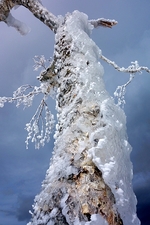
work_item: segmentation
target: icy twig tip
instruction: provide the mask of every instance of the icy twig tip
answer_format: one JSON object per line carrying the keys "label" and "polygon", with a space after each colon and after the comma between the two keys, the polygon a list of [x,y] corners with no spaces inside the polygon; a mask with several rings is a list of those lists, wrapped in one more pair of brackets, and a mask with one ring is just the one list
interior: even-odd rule
{"label": "icy twig tip", "polygon": [[94,27],[95,28],[99,26],[108,27],[108,28],[112,28],[112,26],[116,25],[118,22],[114,20],[107,19],[101,18],[100,18],[96,20],[91,20],[90,22]]}

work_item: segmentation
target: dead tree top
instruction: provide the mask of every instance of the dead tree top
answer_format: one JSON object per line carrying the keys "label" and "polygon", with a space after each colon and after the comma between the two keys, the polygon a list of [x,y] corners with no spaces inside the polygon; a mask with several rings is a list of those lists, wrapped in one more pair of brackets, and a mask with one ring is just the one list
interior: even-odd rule
{"label": "dead tree top", "polygon": [[[7,19],[10,14],[11,9],[16,6],[21,5],[25,7],[36,17],[47,26],[55,33],[57,32],[57,28],[60,26],[58,17],[54,15],[42,5],[40,0],[0,0],[0,21],[2,21],[9,25],[8,23],[8,19]],[[101,26],[111,28],[118,23],[116,22],[118,21],[112,20],[101,18],[100,18],[96,20],[89,20],[89,24],[90,22],[92,24],[94,28]],[[17,25],[12,25],[18,30],[19,30],[18,23]],[[16,19],[11,16],[12,19],[15,20]]]}

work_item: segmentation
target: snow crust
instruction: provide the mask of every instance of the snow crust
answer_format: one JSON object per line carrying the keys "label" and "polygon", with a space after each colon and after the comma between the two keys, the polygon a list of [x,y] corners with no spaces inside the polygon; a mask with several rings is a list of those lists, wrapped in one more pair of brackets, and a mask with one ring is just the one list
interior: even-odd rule
{"label": "snow crust", "polygon": [[85,225],[108,225],[107,221],[101,216],[98,214],[93,214],[91,217],[91,221],[90,222],[86,222]]}
{"label": "snow crust", "polygon": [[[114,102],[113,98],[110,97],[105,88],[103,81],[103,68],[99,61],[101,51],[89,36],[93,27],[88,21],[88,16],[77,11],[66,16],[65,26],[60,26],[57,31],[56,38],[56,44],[64,34],[67,42],[71,44],[70,49],[71,55],[65,63],[71,64],[73,72],[71,76],[72,82],[76,85],[73,94],[75,96],[71,103],[64,105],[60,107],[57,100],[58,122],[55,134],[55,146],[54,155],[49,169],[48,169],[46,178],[43,184],[43,190],[36,198],[36,203],[33,210],[38,214],[38,207],[48,203],[51,197],[50,193],[51,185],[54,181],[62,177],[67,177],[72,174],[78,174],[78,169],[70,164],[72,156],[74,156],[74,161],[78,162],[83,151],[87,151],[88,157],[99,169],[102,173],[105,181],[111,189],[115,197],[116,202],[115,206],[121,216],[124,225],[139,225],[140,223],[136,215],[136,199],[132,189],[132,165],[130,159],[131,146],[129,145],[126,132],[126,118],[124,112]],[[93,214],[90,222],[83,222],[76,218],[73,225],[107,225],[108,223],[99,215]],[[62,67],[61,55],[57,54],[58,59],[57,68],[59,72],[59,82],[62,88],[64,83],[67,66],[60,70]],[[67,215],[66,201],[67,197],[65,192],[61,202],[62,211],[64,215]],[[77,113],[77,108],[76,101],[82,99],[82,105],[78,108],[80,116],[75,116]],[[71,149],[72,143],[78,139],[77,148]],[[61,91],[58,87],[56,99],[60,96]],[[98,112],[95,117],[96,119],[92,121],[92,114]],[[66,94],[63,100],[67,102],[69,97]],[[67,218],[67,223],[72,224]],[[55,49],[59,50],[58,44]],[[49,222],[48,225],[53,224],[53,222]]]}
{"label": "snow crust", "polygon": [[77,217],[74,223],[74,225],[108,225],[107,221],[101,216],[98,214],[93,214],[91,217],[91,221],[84,223],[86,222],[80,222],[78,218]]}
{"label": "snow crust", "polygon": [[[76,130],[82,130],[83,134],[89,134],[89,142],[88,146],[84,141],[80,141],[81,144],[79,150],[79,155],[87,147],[89,148],[88,153],[89,157],[102,172],[105,181],[111,189],[116,199],[116,206],[125,225],[134,224],[140,224],[136,216],[135,218],[136,210],[136,199],[132,189],[132,166],[130,158],[131,147],[128,142],[126,132],[126,118],[124,112],[119,107],[115,105],[113,100],[106,91],[103,81],[103,68],[99,61],[101,51],[89,37],[92,27],[88,22],[87,15],[75,11],[68,21],[66,28],[66,32],[71,35],[73,42],[72,48],[75,48],[79,50],[79,54],[76,52],[71,61],[74,67],[75,74],[79,74],[78,82],[84,84],[81,89],[81,85],[76,87],[79,99],[80,96],[85,102],[85,104],[86,110],[96,103],[100,109],[101,116],[97,122],[96,129],[92,130],[90,125],[87,123],[82,115],[72,127],[72,135],[75,135]],[[69,117],[74,109],[74,101],[71,105],[63,109],[58,118],[65,127],[66,123],[70,119],[65,116]],[[56,142],[61,144],[58,149],[62,151],[67,144],[66,141],[70,135],[70,130],[69,125],[64,130],[63,141],[57,130],[55,136],[58,137]],[[70,173],[75,173],[75,171],[70,171],[66,154],[66,158],[60,158],[60,163],[62,166],[62,171],[68,174],[68,168]],[[95,148],[94,140],[99,140],[97,145]],[[89,66],[85,65],[85,60],[90,62]],[[57,164],[53,167],[57,168]],[[58,37],[59,33],[57,33]]]}
{"label": "snow crust", "polygon": [[6,17],[6,22],[8,26],[13,26],[11,27],[17,28],[15,29],[21,33],[19,34],[25,35],[29,33],[30,31],[30,29],[27,25],[20,21],[14,18],[11,14],[10,12],[7,18]]}

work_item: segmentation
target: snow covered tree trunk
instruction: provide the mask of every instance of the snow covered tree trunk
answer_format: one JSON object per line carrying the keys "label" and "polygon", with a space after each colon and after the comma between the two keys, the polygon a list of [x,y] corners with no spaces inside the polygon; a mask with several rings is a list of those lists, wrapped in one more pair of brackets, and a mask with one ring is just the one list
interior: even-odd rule
{"label": "snow covered tree trunk", "polygon": [[130,154],[131,148],[127,141],[126,128],[126,119],[124,113],[119,107],[114,104],[113,100],[106,91],[103,81],[103,68],[99,61],[101,54],[100,50],[89,36],[93,27],[85,14],[76,11],[71,14],[67,14],[57,30],[55,40],[54,60],[47,72],[41,79],[44,83],[48,81],[57,88],[56,103],[58,122],[56,126],[54,154],[42,186],[42,191],[35,199],[34,209],[32,221],[27,225],[113,225],[132,225],[130,224],[138,225],[140,223],[136,215],[136,200],[132,188],[132,165],[130,161]]}
{"label": "snow covered tree trunk", "polygon": [[[24,24],[17,20],[11,15],[10,10],[17,5],[22,5],[27,8],[56,34],[55,39],[54,59],[47,71],[43,72],[39,79],[47,89],[47,94],[53,87],[56,91],[56,103],[58,122],[56,126],[54,154],[42,186],[42,192],[35,197],[34,211],[32,214],[32,221],[28,225],[129,225],[139,225],[140,223],[136,215],[136,200],[132,188],[132,165],[130,161],[130,156],[131,148],[128,142],[126,132],[126,119],[124,113],[114,102],[105,89],[103,81],[103,68],[98,60],[101,58],[108,60],[101,55],[101,51],[89,37],[93,27],[102,26],[110,27],[116,24],[116,21],[101,19],[89,21],[86,15],[77,11],[66,15],[65,18],[59,19],[42,6],[40,0],[0,0],[0,20],[15,28],[22,34],[26,34],[29,30]],[[140,69],[148,70],[146,67],[139,67],[137,65],[127,68],[127,71],[132,73]],[[119,68],[115,63],[109,61],[114,67]]]}

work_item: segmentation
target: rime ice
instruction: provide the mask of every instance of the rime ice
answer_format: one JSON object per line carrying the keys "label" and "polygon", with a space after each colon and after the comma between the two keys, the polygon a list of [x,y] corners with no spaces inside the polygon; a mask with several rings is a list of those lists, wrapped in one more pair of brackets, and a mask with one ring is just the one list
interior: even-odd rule
{"label": "rime ice", "polygon": [[17,28],[15,29],[21,33],[19,34],[25,35],[30,32],[30,28],[25,24],[14,18],[11,14],[10,12],[6,20],[6,22],[8,26],[13,26],[11,27]]}
{"label": "rime ice", "polygon": [[[34,217],[32,222],[27,225],[35,224],[40,212],[39,208],[52,204],[51,199],[54,197],[51,195],[52,183],[61,178],[66,179],[72,175],[76,176],[79,172],[79,164],[83,155],[87,155],[86,161],[81,162],[81,167],[89,170],[91,162],[102,172],[105,183],[109,186],[115,198],[116,203],[114,206],[120,215],[124,225],[139,225],[140,223],[136,215],[136,199],[132,189],[132,165],[130,161],[130,156],[131,148],[128,142],[126,132],[126,120],[124,112],[117,106],[115,105],[113,100],[106,91],[103,81],[103,68],[99,61],[101,55],[101,51],[89,37],[92,30],[92,26],[88,21],[87,15],[74,11],[73,13],[66,16],[65,24],[59,27],[56,34],[56,38],[55,55],[57,59],[55,68],[58,72],[58,87],[56,99],[57,100],[58,122],[55,134],[55,146],[53,158],[45,180],[43,184],[43,190],[35,199],[34,211],[37,216]],[[90,222],[84,222],[77,217],[73,220],[69,215],[66,202],[68,198],[65,188],[61,191],[62,198],[60,206],[68,224],[80,224],[85,225],[100,224],[107,225],[107,222],[100,216],[93,214]],[[42,218],[40,222],[46,224],[54,224],[54,219],[49,216],[50,223],[45,223],[47,216],[42,214]],[[60,49],[59,42],[64,40],[64,44]],[[72,159],[75,162],[71,164]]]}

